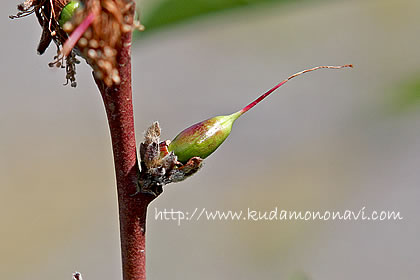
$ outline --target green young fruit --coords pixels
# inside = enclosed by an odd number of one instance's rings
[[[225,116],[219,116],[211,118],[195,124],[182,131],[175,138],[169,145],[168,150],[173,152],[178,157],[178,161],[185,163],[192,157],[199,157],[203,159],[207,157],[215,151],[224,141],[230,134],[234,121],[240,116],[240,112],[238,112],[233,114]]]
[[[185,163],[190,159],[194,157],[199,157],[203,159],[207,157],[215,151],[225,140],[229,135],[231,131],[233,123],[243,114],[252,108],[277,89],[291,79],[305,73],[313,71],[321,68],[336,69],[347,67],[352,67],[352,65],[345,65],[341,66],[321,66],[305,70],[294,74],[281,82],[269,90],[254,101],[239,111],[230,115],[214,117],[195,124],[180,132],[169,145],[167,149],[178,157],[178,161]]]
[[[69,21],[73,16],[77,8],[78,9],[80,6],[80,2],[78,1],[70,1],[62,10],[59,19],[59,23],[60,27],[63,27],[65,23]]]

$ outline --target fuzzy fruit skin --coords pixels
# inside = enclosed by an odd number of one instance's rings
[[[199,157],[203,159],[207,157],[215,151],[224,141],[230,134],[234,122],[240,115],[240,111],[231,115],[214,117],[195,124],[187,128],[177,135],[169,145],[168,150],[174,152],[180,162],[185,163],[193,157]]]
[[[59,19],[59,24],[61,27],[72,18],[74,14],[76,9],[79,8],[80,4],[80,2],[78,1],[70,1],[62,10]]]

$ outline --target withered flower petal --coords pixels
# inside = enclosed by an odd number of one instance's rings
[[[168,152],[168,147],[169,141],[160,142],[160,128],[158,122],[154,122],[148,129],[145,134],[145,140],[140,145],[140,160],[141,170],[138,183],[138,192],[148,193],[157,196],[163,191],[163,186],[171,183],[180,182],[193,175],[201,168],[203,161],[204,160],[198,157],[194,157],[184,164],[178,161],[176,155],[172,152]]]
[[[83,8],[76,10],[75,14],[68,24],[65,25],[65,30],[59,24],[60,15],[63,9],[71,0],[27,0],[23,3],[18,5],[19,12],[14,16],[10,16],[10,18],[21,18],[35,13],[39,23],[43,30],[37,50],[39,54],[43,54],[53,40],[57,47],[57,55],[49,65],[64,68],[66,69],[66,76],[67,82],[74,86],[76,85],[75,79],[77,59],[75,59],[75,55],[81,55],[88,63],[93,68],[96,78],[100,78],[108,87],[120,83],[120,78],[117,65],[117,57],[118,51],[124,46],[121,46],[121,37],[124,33],[132,31],[133,27],[132,9],[134,8],[134,2],[126,0],[81,0]],[[62,48],[72,31],[84,21],[88,15],[95,15],[92,23],[84,30],[83,35],[77,39],[78,43],[75,47],[63,54]]]

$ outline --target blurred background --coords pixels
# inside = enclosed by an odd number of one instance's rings
[[[189,125],[210,117],[238,110],[275,84],[295,72],[318,65],[354,63],[355,69],[318,71],[293,80],[237,121],[230,137],[206,162],[205,167],[194,177],[184,182],[167,186],[164,193],[150,205],[147,235],[147,260],[148,280],[167,279],[283,279],[290,280],[417,279],[419,271],[420,199],[420,25],[419,20],[420,2],[416,0],[327,0],[319,1],[195,0],[152,0],[138,3],[142,22],[148,30],[137,35],[133,48],[134,102],[137,142],[141,141],[144,130],[157,119],[163,130],[163,139],[170,139]],[[64,85],[65,71],[47,67],[55,54],[53,45],[43,57],[35,54],[41,31],[35,16],[13,21],[7,17],[16,13],[16,1],[4,1],[0,17],[2,37],[1,49],[0,156],[0,270],[3,279],[70,279],[73,271],[81,271],[86,279],[121,279],[116,191],[109,134],[101,99],[92,79],[89,67],[82,63],[78,68],[76,89]],[[155,210],[173,209],[188,212],[204,207],[209,210],[248,210],[270,211],[275,207],[287,210],[343,211],[347,209],[357,211],[365,206],[365,212],[388,210],[401,212],[403,221],[220,221],[178,222],[155,220]]]

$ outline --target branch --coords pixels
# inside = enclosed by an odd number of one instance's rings
[[[76,54],[84,58],[93,69],[94,77],[96,83],[102,96],[109,124],[114,160],[118,196],[123,280],[137,280],[146,279],[145,263],[145,237],[147,210],[148,205],[156,196],[142,193],[132,196],[137,192],[140,175],[137,158],[132,100],[131,71],[131,55],[132,31],[134,27],[141,28],[139,24],[134,24],[135,0],[83,0],[83,9],[72,9],[73,5],[69,0],[27,0],[18,6],[18,14],[9,18],[19,18],[35,14],[43,30],[38,50],[41,55],[53,40],[57,47],[57,55],[50,65],[66,69],[66,79],[75,87],[75,65],[79,62],[76,58]],[[64,9],[69,13],[74,13],[68,21],[61,21],[61,14]],[[74,280],[82,277],[78,272],[73,275]]]
[[[139,171],[136,153],[136,147],[134,123],[132,99],[131,74],[131,31],[123,34],[121,38],[122,46],[117,56],[117,65],[121,80],[120,84],[108,87],[105,83],[94,76],[97,85],[101,93],[103,100],[109,124],[115,167],[119,209],[120,231],[122,258],[123,280],[137,280],[146,279],[145,260],[146,253],[145,248],[146,239],[145,241],[147,210],[148,204],[156,197],[146,194],[140,193],[134,197],[132,196],[136,191]],[[133,4],[130,14],[134,17],[134,6]]]

